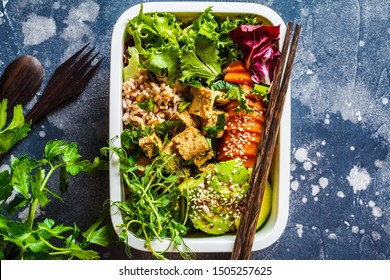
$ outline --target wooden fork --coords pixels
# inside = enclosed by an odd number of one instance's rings
[[[93,53],[96,48],[93,48],[84,54],[83,53],[89,45],[89,42],[62,64],[55,70],[43,92],[42,95],[37,102],[26,116],[26,122],[32,120],[33,125],[43,117],[56,108],[74,97],[80,95],[94,75],[104,58],[104,57],[95,63],[94,61],[100,52]]]

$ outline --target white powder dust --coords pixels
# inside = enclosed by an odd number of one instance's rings
[[[338,191],[337,194],[338,197],[342,198],[346,197],[345,196],[344,192],[340,191]]]
[[[307,161],[306,160],[303,164],[303,168],[307,171],[309,171],[313,168],[313,164],[311,162]]]
[[[323,177],[322,176],[319,180],[319,184],[323,189],[327,187],[329,184],[329,180],[327,178]]]
[[[302,148],[298,148],[295,152],[294,154],[295,158],[298,162],[305,162],[308,158],[308,151],[306,149]]]
[[[290,186],[293,191],[297,191],[299,186],[299,182],[297,180],[293,180],[295,181],[292,181]]]
[[[71,43],[68,52],[70,53],[64,55],[66,56],[72,54],[74,50],[79,48],[80,44],[78,43],[84,41],[82,40],[85,36],[90,42],[94,36],[93,32],[87,23],[91,22],[95,22],[99,14],[100,7],[95,1],[87,0],[76,7],[72,7],[69,12],[69,14],[65,21],[64,21],[67,26],[61,33],[61,37],[70,43]]]
[[[372,208],[372,212],[373,216],[378,218],[382,216],[382,209],[380,207],[376,206],[375,206],[373,207]]]
[[[297,232],[298,235],[301,239],[303,235],[303,225],[301,224],[296,224]]]
[[[311,194],[314,196],[316,196],[320,191],[320,187],[317,185],[312,185],[311,188],[312,186],[312,190]]]
[[[359,227],[357,226],[352,226],[352,233],[358,234],[359,232]]]
[[[383,161],[379,160],[375,160],[374,164],[376,167],[381,168],[384,166]]]
[[[377,241],[381,239],[381,234],[376,231],[373,231],[371,234],[372,237],[374,241]]]
[[[360,191],[366,190],[369,185],[371,181],[371,177],[365,168],[362,168],[358,166],[354,166],[350,171],[349,175],[346,177],[349,182],[350,185],[353,189],[354,193],[356,193]]]
[[[335,240],[337,239],[337,235],[335,233],[331,233],[328,235],[328,239]]]
[[[22,23],[22,31],[24,35],[24,45],[28,46],[31,45],[37,45],[47,40],[52,37],[56,34],[56,24],[53,18],[40,16],[34,13],[33,13],[28,16],[26,21]]]

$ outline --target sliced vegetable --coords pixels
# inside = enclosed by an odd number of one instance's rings
[[[253,82],[251,76],[249,72],[229,72],[225,74],[224,79],[226,82],[230,82],[242,85],[244,84],[247,85],[253,85]]]
[[[250,25],[241,25],[229,32],[229,34],[242,52],[244,57],[245,64],[245,68],[250,71],[255,82],[270,85],[273,80],[275,70],[279,60],[280,52],[278,48],[274,43],[279,40],[280,26]]]
[[[225,68],[223,70],[224,73],[235,72],[235,73],[240,72],[242,72],[247,73],[248,71],[245,67],[243,63],[240,61],[235,61],[231,63]]]

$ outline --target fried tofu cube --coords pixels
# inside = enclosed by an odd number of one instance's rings
[[[208,118],[213,108],[214,102],[214,94],[212,90],[208,88],[204,87],[198,88],[192,87],[190,93],[192,94],[193,98],[192,103],[188,106],[188,110],[190,114],[203,118]]]
[[[175,147],[184,160],[191,160],[194,156],[199,155],[204,153],[210,149],[209,145],[206,139],[199,130],[193,127],[187,127],[184,131],[180,133],[173,137],[171,141],[174,143]]]
[[[208,118],[204,119],[202,119],[202,125],[204,133],[207,137],[212,138],[219,138],[223,136],[226,123],[230,115],[222,110],[217,109],[213,109],[211,113]]]
[[[167,143],[162,150],[163,153],[171,155],[173,154],[177,154],[178,152],[176,148],[174,143],[171,141]]]
[[[214,157],[214,155],[212,151],[210,150],[203,154],[197,155],[192,159],[195,165],[199,168],[200,168],[208,161]]]
[[[188,110],[184,110],[183,112],[178,112],[178,111],[173,115],[171,119],[174,120],[180,120],[187,126],[198,127],[199,125],[199,121],[196,117],[195,115],[191,115]]]
[[[154,156],[162,149],[163,145],[163,144],[160,138],[154,133],[150,135],[144,137],[139,140],[139,145],[142,149],[147,157],[152,158],[150,157]]]

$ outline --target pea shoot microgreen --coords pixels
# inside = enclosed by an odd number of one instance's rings
[[[140,175],[139,169],[133,156],[128,156],[127,152],[121,148],[116,147],[112,148],[103,148],[102,153],[109,152],[115,153],[119,157],[121,174],[123,179],[125,190],[128,194],[125,201],[114,201],[112,205],[124,212],[124,223],[121,225],[122,231],[119,237],[127,245],[128,234],[133,234],[145,240],[145,245],[157,259],[166,259],[166,253],[173,245],[184,259],[192,259],[196,256],[185,243],[183,238],[187,232],[186,221],[181,217],[189,217],[182,211],[187,211],[185,207],[179,207],[179,202],[182,195],[178,187],[180,183],[186,178],[185,172],[181,169],[177,168],[176,156],[162,153],[153,159],[151,163],[146,166],[144,172]],[[168,239],[169,243],[165,250],[159,251],[154,250],[153,242],[163,241],[163,239]],[[127,250],[130,254],[128,246]]]

